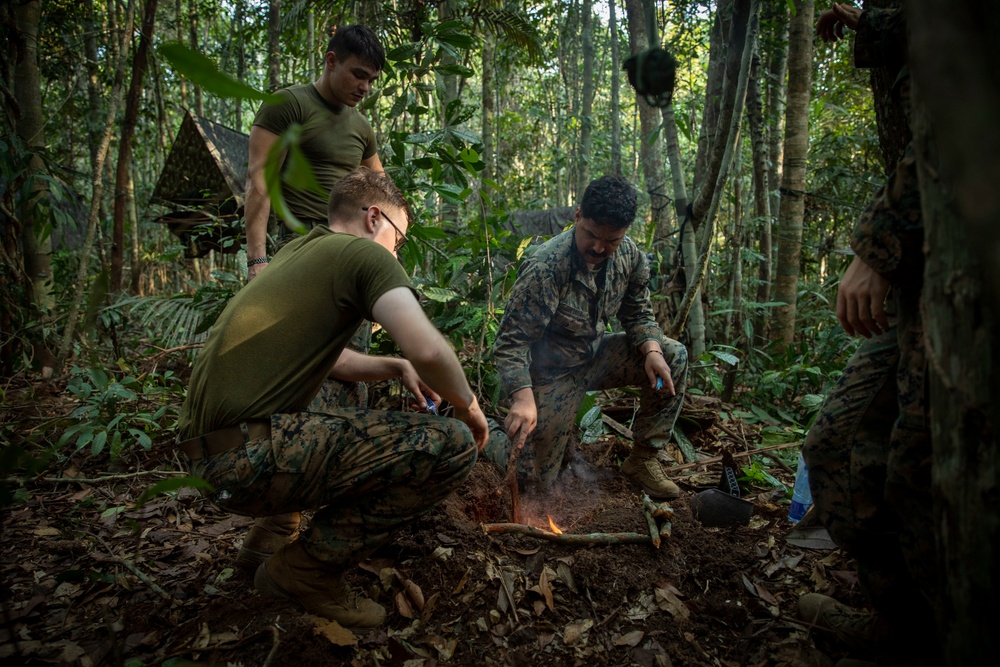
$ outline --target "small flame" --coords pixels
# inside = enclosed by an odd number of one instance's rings
[[[550,529],[553,533],[558,534],[563,534],[563,532],[554,522],[551,516],[547,515],[548,520]]]

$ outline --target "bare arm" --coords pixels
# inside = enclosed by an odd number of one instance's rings
[[[440,401],[440,396],[422,381],[411,363],[406,359],[362,354],[350,349],[345,349],[330,370],[329,376],[343,381],[360,382],[374,382],[400,378],[405,388],[418,400],[420,409],[426,409],[427,405],[426,399],[428,395],[432,400]]]
[[[858,257],[855,257],[842,278],[838,292],[836,312],[838,319],[848,334],[869,338],[873,335],[885,332],[889,327],[889,321],[884,309],[884,305],[889,286],[888,280]]]
[[[366,167],[373,172],[383,172],[384,170],[377,153],[370,157],[361,161],[361,165]]]
[[[466,379],[459,361],[450,345],[427,318],[409,288],[399,287],[388,291],[377,300],[372,309],[373,319],[380,322],[427,385],[456,407],[456,417],[468,425],[481,452],[488,438],[488,429],[485,417]]]
[[[270,211],[270,204],[265,177],[265,166],[269,153],[278,140],[278,135],[255,125],[251,130],[249,142],[248,174],[246,184],[245,215],[247,246],[247,259],[266,257],[266,244],[267,222]],[[248,279],[253,279],[267,264],[257,264],[248,267]],[[284,152],[279,157],[280,161],[284,160]]]

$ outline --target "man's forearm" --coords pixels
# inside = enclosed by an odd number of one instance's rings
[[[437,336],[429,336],[424,348],[416,353],[407,355],[408,359],[424,382],[438,393],[446,400],[460,409],[467,409],[477,401],[470,387],[457,357],[444,337],[437,333]]]
[[[247,248],[247,258],[265,257],[267,253],[266,244],[267,222],[270,210],[270,202],[266,190],[266,186],[262,183],[258,185],[251,183],[246,193],[245,212],[245,217]]]
[[[352,382],[377,382],[401,377],[403,360],[398,358],[363,354],[346,348],[330,370],[329,376],[335,379]]]

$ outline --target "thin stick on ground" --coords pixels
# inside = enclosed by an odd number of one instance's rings
[[[518,523],[495,523],[491,524],[483,524],[484,532],[488,534],[509,533],[521,534],[554,542],[573,545],[616,544],[649,544],[651,540],[650,534],[624,533],[558,534],[542,529]]]
[[[734,459],[748,458],[754,455],[763,454],[767,452],[794,447],[803,445],[801,442],[792,442],[788,443],[783,443],[741,452],[733,454]],[[717,456],[701,460],[669,467],[664,470],[671,475],[675,472],[690,469],[709,464],[721,462],[723,457]]]
[[[516,525],[520,520],[518,486],[517,475],[518,461],[521,450],[516,444],[512,447],[503,483],[510,490],[512,509],[512,520]]]

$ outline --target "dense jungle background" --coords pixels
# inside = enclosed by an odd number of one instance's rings
[[[887,102],[892,80],[852,67],[850,39],[827,45],[815,38],[814,19],[827,5],[809,0],[551,0],[528,4],[493,0],[164,0],[13,0],[2,5],[0,176],[0,397],[0,508],[3,524],[0,662],[15,664],[523,664],[823,664],[832,648],[793,618],[795,596],[814,589],[862,604],[851,562],[820,540],[787,543],[787,510],[799,444],[830,386],[855,348],[833,314],[837,283],[849,263],[851,226],[910,139],[906,119]],[[246,279],[241,220],[248,131],[267,91],[317,78],[331,30],[356,21],[374,28],[386,48],[388,64],[360,109],[375,129],[382,163],[408,197],[415,215],[402,258],[433,322],[452,341],[484,406],[497,417],[505,410],[490,349],[520,260],[528,246],[564,229],[589,179],[621,173],[641,190],[641,211],[629,234],[648,251],[655,270],[650,287],[660,325],[692,353],[692,387],[672,450],[686,492],[715,486],[721,452],[740,452],[742,492],[757,508],[748,527],[704,528],[679,499],[673,535],[658,552],[643,544],[580,549],[483,534],[478,523],[506,520],[509,508],[495,471],[478,467],[462,495],[422,521],[356,576],[395,610],[386,629],[359,640],[257,596],[231,565],[248,521],[222,514],[203,501],[169,446],[191,363],[214,320]],[[913,42],[940,57],[913,62],[931,127],[942,136],[942,204],[928,224],[927,294],[936,464],[944,559],[950,589],[952,665],[997,644],[981,624],[998,613],[989,602],[998,537],[995,430],[997,250],[997,80],[997,10],[964,1],[912,0]],[[578,486],[564,489],[548,511],[576,532],[643,529],[638,501],[613,473],[627,447],[634,395],[597,393],[580,409]],[[676,88],[671,98],[637,96],[623,68],[628,57],[660,43],[676,60]],[[399,407],[399,388],[389,383],[372,387],[372,406]],[[393,354],[392,340],[376,334],[373,351]],[[295,156],[295,133],[281,138]],[[283,178],[307,178],[294,167]]]

